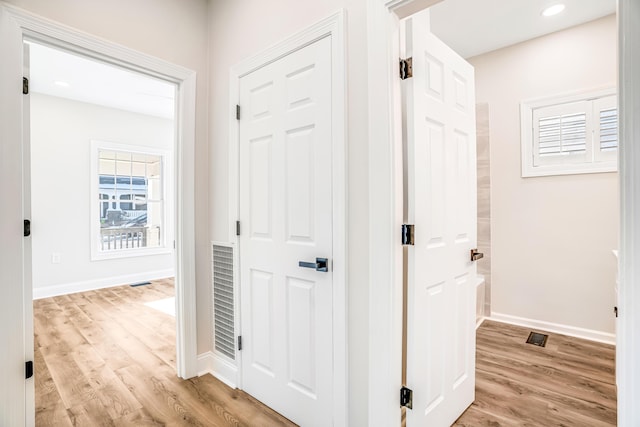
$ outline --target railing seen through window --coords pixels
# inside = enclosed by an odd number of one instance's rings
[[[162,173],[163,160],[161,155],[99,149],[98,154],[98,194],[100,230],[99,250],[103,252],[141,248],[156,248],[162,246],[163,238],[163,211],[164,207]]]

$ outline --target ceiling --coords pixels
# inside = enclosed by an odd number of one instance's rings
[[[468,58],[586,22],[614,13],[616,9],[616,0],[446,0],[431,8],[432,32],[462,56]],[[170,119],[174,118],[175,98],[175,85],[155,78],[57,49],[30,42],[30,88],[34,92]],[[541,17],[541,12],[545,7],[559,2],[565,3],[566,9],[561,13],[551,17]],[[55,82],[63,82],[68,86],[61,86]]]
[[[175,102],[175,85],[165,81],[102,62],[35,43],[30,42],[30,90],[34,92],[153,116],[173,119]]]
[[[431,31],[465,59],[587,22],[616,12],[616,0],[446,0],[431,7]],[[540,14],[544,8],[561,2],[567,7],[560,14],[545,18]]]

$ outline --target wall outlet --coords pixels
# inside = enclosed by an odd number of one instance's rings
[[[55,252],[51,254],[51,260],[52,264],[59,264],[61,261],[61,254],[56,252]]]

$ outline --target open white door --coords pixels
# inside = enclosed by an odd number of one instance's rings
[[[331,39],[325,37],[240,78],[240,223],[240,262],[242,350],[242,389],[296,423],[305,426],[329,426],[333,424],[333,351],[332,204]]]
[[[32,349],[25,341],[27,331],[26,318],[32,315],[26,307],[24,299],[31,292],[24,289],[31,284],[25,282],[25,268],[24,259],[25,239],[30,239],[23,236],[23,221],[26,217],[25,210],[28,206],[23,199],[23,170],[25,157],[29,153],[23,153],[23,109],[3,108],[8,105],[23,105],[24,100],[22,90],[23,68],[22,35],[16,23],[9,17],[4,8],[0,7],[0,51],[8,54],[3,55],[0,70],[0,106],[0,152],[0,233],[3,242],[0,251],[0,358],[0,426],[20,426],[25,425],[27,390],[25,379],[25,361]]]
[[[476,156],[474,70],[469,64],[429,32],[429,12],[425,11],[410,17],[406,27],[406,54],[412,58],[413,77],[403,81],[406,96],[407,138],[407,173],[408,221],[415,225],[415,245],[408,247],[407,339],[407,387],[413,390],[413,409],[407,411],[407,426],[423,426],[442,427],[450,426],[474,400],[475,386],[475,301],[476,265],[470,259],[470,250],[476,248]]]

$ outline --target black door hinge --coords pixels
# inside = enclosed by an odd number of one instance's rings
[[[412,57],[411,57],[404,59],[400,59],[399,65],[400,69],[400,78],[403,80],[410,78],[413,76],[412,69]]]
[[[408,388],[403,386],[400,391],[400,405],[401,407],[405,407],[409,409],[412,409],[413,392],[412,390]]]
[[[403,224],[402,227],[402,245],[414,245],[414,232],[415,226],[412,224]]]
[[[29,80],[25,77],[23,77],[23,82],[22,91],[25,95],[29,93]]]
[[[33,375],[33,361],[27,361],[25,367],[25,378],[28,379],[32,377]]]
[[[237,339],[238,347],[238,351],[241,351],[242,349],[242,336],[238,336]]]
[[[241,230],[240,225],[240,221],[236,221],[236,236],[240,236],[241,231],[239,230]]]
[[[614,306],[614,313],[616,318],[618,318],[618,307],[616,306]]]
[[[24,220],[23,233],[25,237],[30,236],[31,232],[30,227],[30,220],[26,219]]]
[[[240,106],[238,105],[236,105],[236,119],[239,120],[240,120]]]

